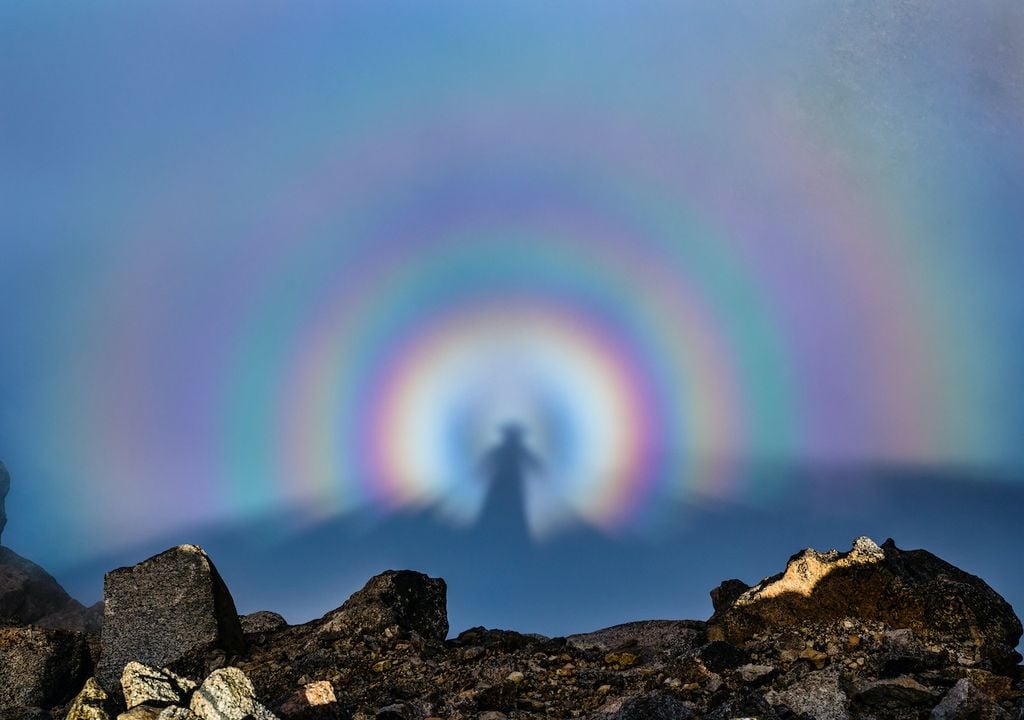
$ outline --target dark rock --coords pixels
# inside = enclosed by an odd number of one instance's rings
[[[7,523],[7,518],[5,506],[5,501],[10,489],[10,477],[3,463],[0,461],[0,541],[2,541],[2,535]]]
[[[704,623],[699,621],[677,620],[653,620],[627,623],[589,633],[572,635],[566,638],[568,643],[578,648],[594,648],[604,652],[632,647],[640,647],[658,651],[665,650],[680,652],[693,649],[705,642]]]
[[[785,688],[777,694],[777,700],[802,716],[810,717],[816,720],[848,720],[849,698],[842,687],[838,669],[831,667],[823,671],[809,672],[789,682]]]
[[[946,694],[941,701],[932,711],[930,716],[931,720],[1009,720],[1011,715],[990,699],[988,695],[975,686],[967,679],[963,678],[956,683]]]
[[[29,627],[0,628],[0,708],[27,707],[49,708],[66,703],[80,690],[91,671],[91,662],[87,645],[82,635],[62,630],[51,630]]]
[[[877,705],[903,707],[920,705],[929,706],[933,704],[936,698],[928,688],[909,677],[877,680],[868,684],[856,693],[855,700],[865,705]]]
[[[132,567],[121,568],[106,574],[104,586],[104,620],[101,638],[101,659],[95,673],[102,686],[117,697],[121,697],[120,674],[127,663],[133,660],[155,667],[168,667],[192,653],[220,651],[226,655],[239,654],[244,648],[242,632],[231,595],[206,553],[195,545],[183,545],[168,550]]]
[[[778,673],[777,668],[768,665],[748,664],[736,668],[736,673],[744,683],[752,685],[758,685],[768,681],[775,677]]]
[[[288,624],[284,617],[277,613],[269,611],[260,611],[240,616],[239,621],[243,634],[272,632],[287,626]]]
[[[825,622],[848,617],[882,622],[893,628],[909,628],[926,641],[953,644],[972,661],[985,661],[998,671],[1011,672],[1021,657],[1013,650],[1022,635],[1022,627],[1009,604],[979,578],[962,571],[923,550],[900,551],[890,539],[881,548],[867,538],[858,538],[849,552],[805,550],[791,558],[785,571],[749,589],[709,619],[709,635],[741,645],[763,630],[800,626],[815,622]]]
[[[62,613],[71,615],[85,613],[86,609],[67,594],[57,581],[42,568],[6,547],[0,547],[0,625],[25,625],[39,623],[46,618],[58,618]]]
[[[386,706],[378,710],[375,716],[375,720],[423,720],[424,714],[416,706],[409,703],[399,703]]]
[[[325,616],[321,622],[321,631],[359,635],[364,634],[378,634],[395,625],[404,630],[415,632],[427,639],[444,640],[449,630],[446,606],[446,582],[414,571],[387,571],[374,577],[360,590],[355,593],[338,609]]]
[[[710,591],[714,611],[717,612],[723,610],[729,606],[741,595],[745,592],[750,589],[749,585],[742,581],[737,579],[730,579],[724,581],[717,587]]]
[[[12,707],[6,708],[0,707],[0,720],[52,720],[51,714],[46,710],[36,707]]]
[[[707,668],[714,672],[719,673],[725,670],[735,668],[746,663],[747,659],[746,655],[732,644],[722,641],[713,641],[706,644],[698,651],[697,655]]]
[[[643,695],[625,700],[617,709],[610,712],[600,713],[593,716],[593,720],[687,720],[695,715],[693,711],[681,700],[671,695],[658,692],[652,692]]]
[[[758,718],[758,720],[778,720],[778,715],[770,704],[758,693],[750,691],[736,691],[728,694],[724,701],[710,712],[703,716],[703,720],[734,720],[738,718]]]

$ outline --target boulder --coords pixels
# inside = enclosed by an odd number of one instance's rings
[[[442,641],[446,638],[449,629],[446,606],[446,584],[444,580],[413,571],[387,571],[370,579],[364,587],[352,595],[340,608],[327,614],[321,621],[321,632],[337,632],[350,635],[376,635],[393,626],[416,633],[425,638]]]
[[[736,599],[751,587],[744,582],[737,579],[731,579],[723,581],[718,587],[711,590],[710,594],[714,611],[718,611],[727,607],[733,603]]]
[[[707,668],[713,672],[719,673],[727,669],[735,668],[748,662],[744,653],[729,643],[724,641],[717,640],[706,644],[697,652],[697,656]]]
[[[413,704],[407,703],[394,703],[379,709],[375,714],[374,720],[422,720],[425,716],[423,712]]]
[[[0,708],[19,706],[49,708],[66,703],[81,689],[91,670],[91,664],[88,647],[82,635],[66,631],[24,627],[12,628],[0,628]]]
[[[687,705],[675,696],[655,691],[642,695],[624,700],[614,701],[591,717],[591,720],[686,720],[693,717],[693,712]]]
[[[118,715],[116,720],[158,720],[162,712],[162,708],[146,705],[138,705]]]
[[[284,617],[277,613],[269,611],[260,611],[240,616],[239,621],[243,634],[272,632],[288,626],[288,624]]]
[[[131,567],[120,568],[106,574],[104,586],[104,617],[101,638],[101,658],[96,674],[102,686],[116,696],[121,697],[121,674],[127,663],[134,660],[153,667],[166,667],[195,653],[217,650],[230,657],[244,651],[244,641],[233,599],[211,560],[200,547],[182,544]]]
[[[65,720],[110,720],[117,715],[116,705],[95,679],[96,678],[89,677],[82,689],[72,702]]]
[[[1023,630],[1010,605],[982,580],[955,567],[924,550],[900,550],[890,539],[880,547],[866,537],[858,538],[849,552],[805,550],[792,557],[783,573],[769,577],[716,610],[709,622],[708,636],[741,645],[759,632],[847,618],[879,621],[893,628],[908,628],[925,641],[954,647],[970,661],[985,663],[998,671],[1011,672],[1021,657],[1014,650]]]
[[[898,677],[900,678],[884,679],[870,682],[856,693],[855,700],[865,705],[894,707],[929,706],[933,705],[936,699],[928,688],[910,677]]]
[[[766,699],[774,703],[780,703],[801,715],[819,720],[848,720],[850,716],[848,710],[849,700],[841,685],[839,669],[832,667],[822,671],[808,673],[791,683],[782,692],[769,694]]]
[[[931,720],[962,720],[966,718],[973,720],[1009,720],[1010,715],[996,703],[992,701],[988,695],[975,686],[967,678],[962,678],[948,691],[941,701],[932,711],[930,716]]]
[[[85,608],[67,594],[57,581],[42,568],[6,547],[0,547],[0,625],[19,625],[38,624],[46,618],[54,618],[62,613],[85,613]]]
[[[199,720],[198,716],[189,709],[177,706],[169,706],[161,710],[157,720]]]
[[[335,714],[328,711],[333,710],[332,706],[336,706],[337,700],[331,683],[326,681],[317,681],[306,684],[288,698],[280,705],[278,714],[287,720],[294,718],[326,717]]]
[[[688,620],[653,620],[626,623],[589,633],[570,635],[565,639],[574,647],[582,649],[595,649],[604,652],[628,647],[637,648],[646,648],[656,651],[678,651],[697,647],[703,644],[705,639],[704,622]]]
[[[143,704],[158,707],[187,704],[187,700],[198,684],[193,681],[178,675],[167,669],[154,669],[133,660],[126,665],[121,678],[121,685],[127,709]]]
[[[190,709],[202,720],[276,720],[275,716],[256,700],[254,688],[248,677],[236,667],[228,667],[213,671],[191,697]]]

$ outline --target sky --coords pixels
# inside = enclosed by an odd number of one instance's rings
[[[862,532],[930,549],[986,579],[1018,607],[1024,606],[1019,522],[1024,494],[1024,288],[1024,7],[1015,1],[714,3],[226,2],[4,3],[0,8],[0,456],[13,476],[4,543],[47,566],[83,601],[99,599],[102,573],[177,543],[203,541],[245,609],[279,609],[296,622],[332,609],[371,574],[396,564],[445,575],[452,586],[453,625],[490,624],[556,633],[645,616],[707,616],[707,589],[728,576],[753,581],[776,571],[801,546],[844,547]],[[485,462],[510,422],[520,428],[530,471],[492,472]]]

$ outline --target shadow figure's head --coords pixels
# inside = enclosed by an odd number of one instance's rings
[[[503,444],[510,445],[519,445],[523,444],[523,438],[525,434],[525,429],[517,423],[511,422],[501,425],[502,439]]]

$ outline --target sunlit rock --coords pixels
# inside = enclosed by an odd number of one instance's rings
[[[738,596],[733,602],[717,610],[709,622],[709,636],[741,644],[769,627],[774,630],[848,618],[879,621],[892,628],[909,628],[924,641],[941,643],[963,655],[965,663],[986,662],[996,669],[1011,669],[1021,657],[1013,650],[1021,636],[1022,626],[1009,605],[982,580],[959,569],[923,550],[900,551],[890,539],[880,547],[867,538],[858,538],[849,552],[805,550],[792,557],[783,573],[766,579]]]
[[[203,720],[276,720],[276,716],[257,701],[252,683],[242,671],[234,667],[228,667],[217,670],[210,674],[193,694],[190,706],[191,711]]]

